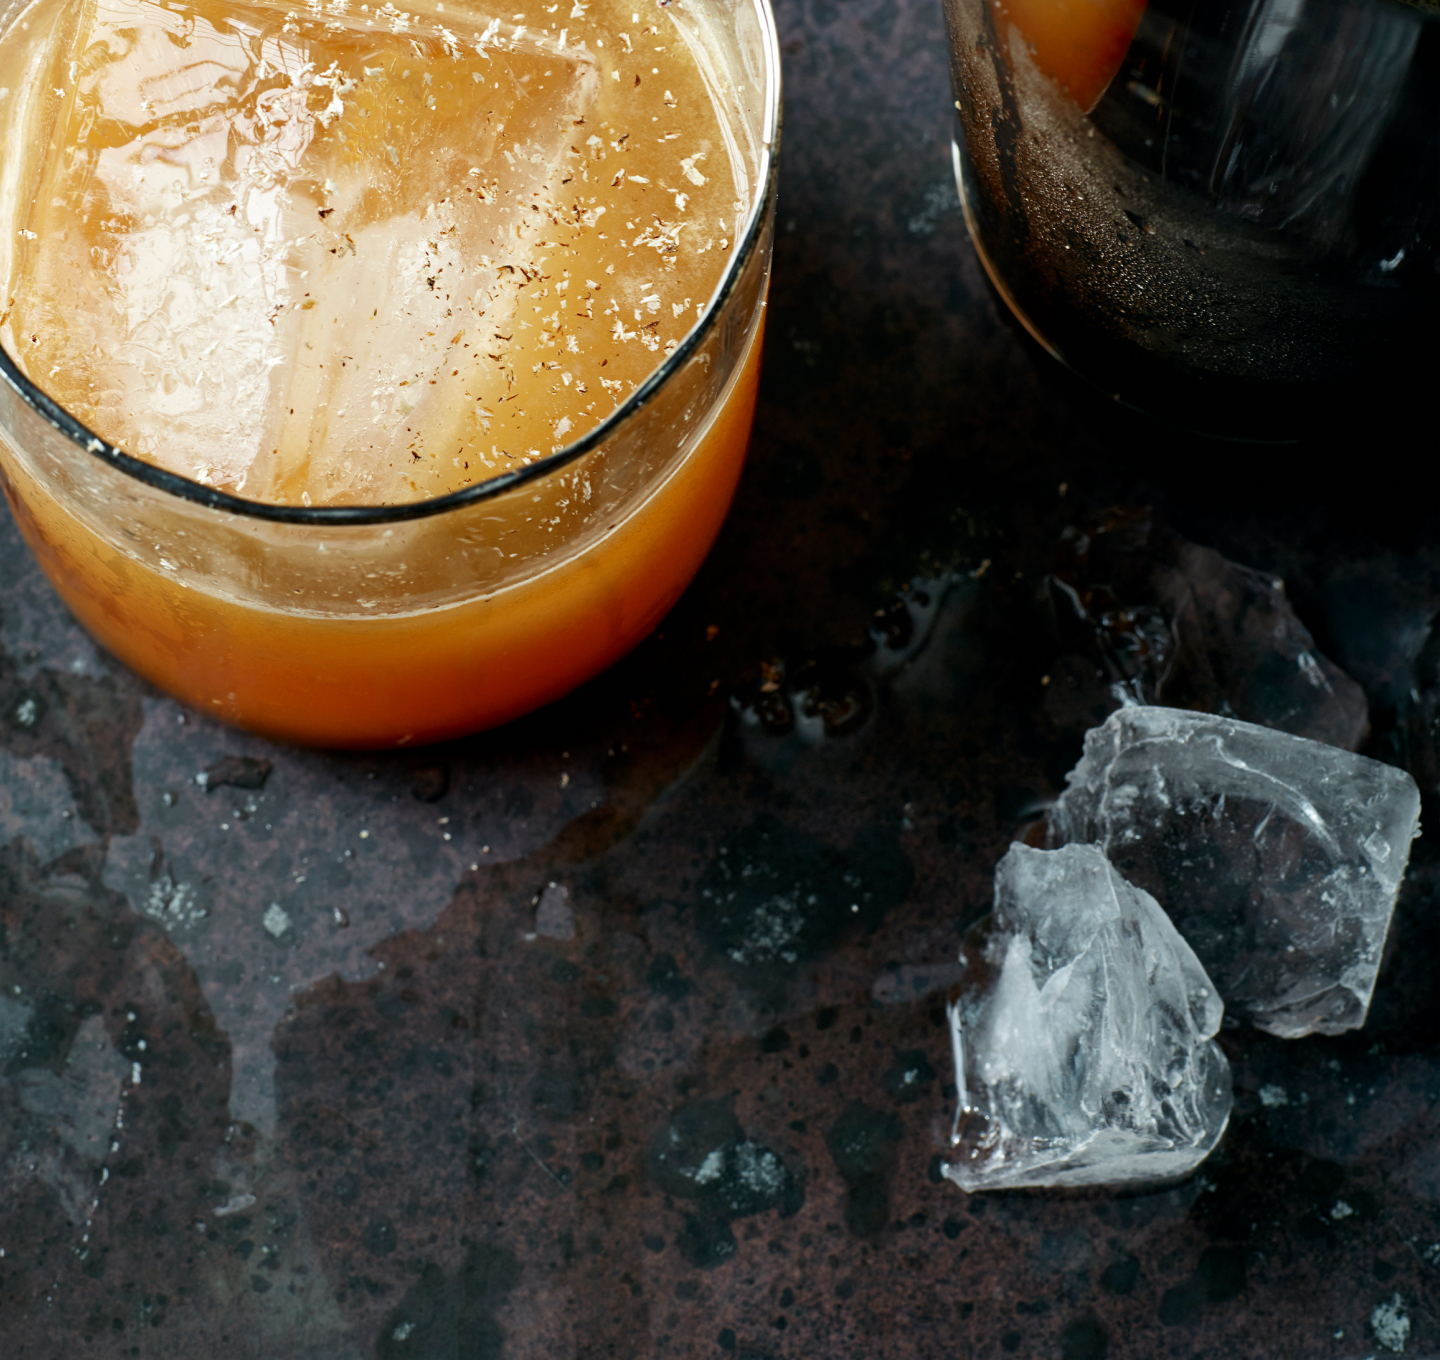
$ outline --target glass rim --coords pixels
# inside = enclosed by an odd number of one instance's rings
[[[381,525],[423,519],[481,503],[551,474],[581,459],[638,416],[711,334],[759,244],[767,214],[776,196],[781,109],[781,66],[778,35],[771,0],[746,0],[760,20],[766,86],[757,187],[741,234],[703,316],[680,343],[622,404],[576,441],[532,463],[442,496],[394,505],[301,506],[267,503],[224,492],[149,464],[100,438],[22,372],[4,345],[0,342],[0,376],[35,413],[82,451],[149,487],[208,509],[264,521],[317,526]]]

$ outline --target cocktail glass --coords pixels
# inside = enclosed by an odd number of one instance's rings
[[[1230,439],[1286,442],[1392,419],[1433,388],[1440,342],[1440,24],[1432,10],[1391,0],[945,0],[958,124],[954,160],[968,227],[994,288],[1033,340],[1100,394],[1189,429]]]
[[[691,581],[718,533],[741,472],[755,404],[772,245],[780,91],[778,44],[768,0],[705,0],[712,10],[712,94],[721,99],[750,188],[748,211],[710,305],[682,343],[621,406],[588,434],[546,458],[446,496],[399,505],[310,507],[268,504],[225,494],[137,460],[85,428],[0,352],[0,482],[21,531],[64,602],[99,642],[141,675],[202,712],[263,734],[316,746],[367,748],[417,745],[496,725],[563,695],[619,658],[652,630]],[[0,2],[0,31],[22,5]]]

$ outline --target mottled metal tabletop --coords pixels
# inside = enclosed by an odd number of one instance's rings
[[[1299,454],[1231,460],[1077,411],[1032,365],[985,292],[952,188],[942,19],[934,0],[781,0],[787,86],[780,222],[761,403],[751,459],[732,517],[699,579],[652,639],[578,694],[506,729],[437,749],[370,757],[290,750],[223,728],[161,696],[95,649],[53,596],[6,518],[0,540],[0,1356],[493,1360],[659,1356],[956,1360],[960,1357],[1353,1357],[1440,1352],[1440,994],[1432,980],[1440,865],[1434,833],[1416,843],[1367,1027],[1342,1037],[1282,1041],[1240,1028],[1221,1031],[1235,1073],[1236,1110],[1218,1152],[1185,1183],[1158,1191],[965,1195],[939,1175],[955,1095],[943,1003],[963,934],[988,907],[994,862],[1060,789],[1087,726],[1112,706],[1097,659],[1057,630],[1049,585],[1066,529],[1121,507],[1151,506],[1174,533],[1275,578],[1321,654],[1364,686],[1369,753],[1411,766],[1435,810],[1433,618],[1440,603],[1440,553],[1419,496],[1373,505]]]

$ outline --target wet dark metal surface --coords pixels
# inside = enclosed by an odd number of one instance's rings
[[[939,8],[921,0],[785,0],[786,145],[766,374],[752,459],[731,521],[699,580],[654,638],[581,693],[511,728],[441,749],[367,758],[292,751],[221,728],[161,697],[97,652],[52,596],[6,520],[0,542],[0,1356],[250,1358],[803,1357],[1363,1357],[1402,1336],[1409,1356],[1440,1351],[1440,1006],[1432,979],[1440,853],[1419,841],[1367,1029],[1290,1043],[1235,1029],[1221,1035],[1235,1068],[1236,1114],[1218,1154],[1185,1185],[1145,1194],[963,1195],[936,1175],[953,1093],[940,1006],[962,934],[988,906],[991,866],[1055,791],[1135,650],[1131,624],[1057,630],[1051,571],[1079,582],[1065,531],[1116,504],[1153,504],[1178,534],[1285,583],[1301,627],[1366,693],[1370,753],[1408,764],[1432,792],[1440,566],[1416,495],[1378,508],[1316,478],[1314,460],[1237,458],[1229,466],[1143,431],[1087,424],[1040,380],[984,295],[951,187]],[[1259,637],[1230,599],[1206,636]]]

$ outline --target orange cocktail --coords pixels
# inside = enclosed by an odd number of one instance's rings
[[[45,152],[3,167],[17,228],[0,247],[9,298],[0,320],[11,388],[0,401],[0,467],[19,525],[66,602],[102,643],[155,683],[225,720],[293,740],[350,747],[419,743],[498,723],[562,694],[634,646],[676,600],[712,543],[737,481],[754,406],[769,252],[771,159],[778,95],[772,26],[763,7],[723,15],[698,1],[638,12],[577,3],[563,27],[543,7],[499,21],[453,6],[417,15],[332,1],[297,13],[254,4],[161,5],[152,0],[72,0],[19,61],[23,22],[0,34],[0,70],[30,95],[3,108],[6,143]]]

